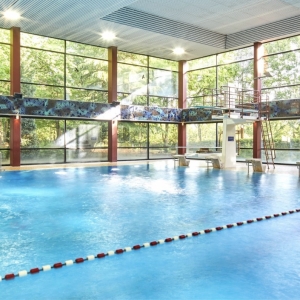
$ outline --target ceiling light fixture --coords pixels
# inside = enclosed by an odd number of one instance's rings
[[[115,39],[116,37],[114,33],[110,31],[106,31],[101,34],[101,35],[103,39],[103,40],[110,41]]]
[[[6,19],[12,20],[16,20],[20,18],[20,14],[18,12],[11,10],[7,10],[9,11],[4,12],[4,14],[3,14]]]
[[[174,54],[179,55],[183,55],[181,54],[185,53],[184,49],[180,47],[176,47],[173,51]]]

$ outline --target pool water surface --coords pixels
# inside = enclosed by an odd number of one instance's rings
[[[287,175],[251,173],[191,167],[174,168],[173,163],[159,162],[157,163],[114,167],[74,168],[48,170],[0,172],[0,276],[21,271],[76,259],[143,244],[206,229],[300,208],[299,177]],[[298,299],[300,278],[300,212],[288,215],[183,239],[89,261],[46,271],[0,282],[0,299],[254,299]]]

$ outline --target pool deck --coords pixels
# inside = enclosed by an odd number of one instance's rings
[[[173,159],[168,159],[166,160],[149,160],[127,161],[110,162],[88,163],[78,163],[56,164],[51,164],[29,165],[23,165],[19,167],[2,166],[2,171],[8,171],[31,170],[51,169],[64,168],[79,168],[92,167],[107,166],[130,165],[143,164],[166,163],[173,164]],[[272,165],[271,165],[266,169],[265,173],[272,174],[288,174],[292,175],[299,176],[299,171],[296,165],[286,165],[276,164],[274,169]],[[207,168],[206,160],[191,160],[190,166],[194,167]],[[248,172],[247,164],[243,162],[238,162],[236,168],[227,170]],[[249,173],[253,173],[252,167],[250,165],[249,169]]]

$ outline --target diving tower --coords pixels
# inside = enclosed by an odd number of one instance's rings
[[[241,125],[247,123],[261,122],[263,146],[265,153],[268,169],[270,161],[274,165],[275,152],[270,123],[269,119],[270,109],[268,103],[268,95],[262,94],[258,91],[238,89],[239,88],[228,86],[222,86],[219,90],[213,89],[204,91],[207,93],[203,96],[203,106],[196,106],[199,108],[212,111],[212,120],[223,120],[223,126],[222,151],[222,156],[218,158],[223,168],[235,168],[237,151],[236,146],[236,125]]]

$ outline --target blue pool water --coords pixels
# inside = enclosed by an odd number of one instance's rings
[[[297,176],[239,172],[195,167],[174,168],[172,163],[160,163],[110,167],[4,172],[0,173],[0,276],[21,271],[87,256],[166,238],[285,211],[300,207],[300,183]],[[289,215],[172,242],[61,268],[0,282],[0,299],[254,299],[298,299],[300,278],[300,212]]]

